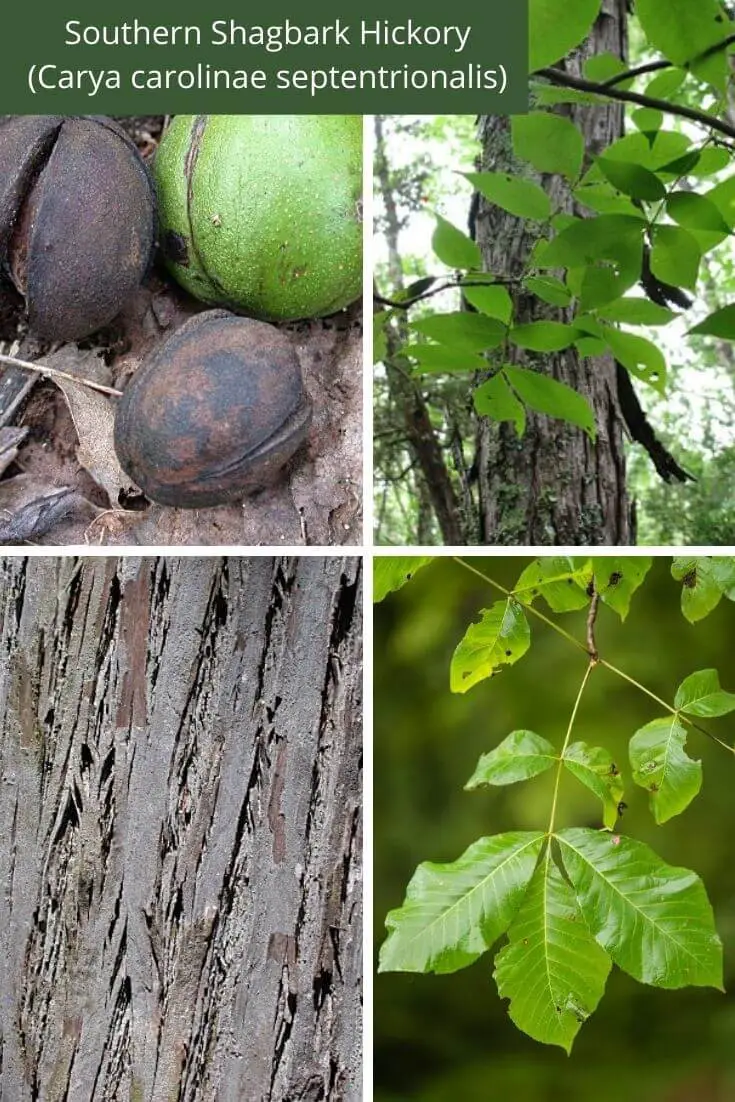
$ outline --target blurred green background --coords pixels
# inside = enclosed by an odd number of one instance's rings
[[[585,656],[531,615],[531,650],[512,668],[458,696],[448,692],[449,658],[469,623],[499,595],[455,562],[445,558],[429,565],[401,590],[375,607],[374,652],[374,928],[376,951],[384,936],[384,914],[402,903],[407,883],[419,861],[453,861],[478,837],[506,830],[544,828],[548,821],[553,773],[507,788],[462,791],[479,757],[517,727],[533,730],[560,746],[585,666]],[[492,954],[487,954],[471,967],[449,976],[380,974],[374,980],[374,1097],[383,1102],[506,1099],[523,1102],[725,1102],[735,1100],[735,1002],[731,995],[694,987],[672,992],[645,987],[614,968],[601,1004],[578,1036],[571,1054],[533,1042],[512,1025],[492,979]],[[725,984],[735,986],[735,758],[697,732],[689,735],[688,752],[704,762],[704,785],[698,798],[681,816],[658,828],[649,812],[646,793],[631,786],[626,743],[637,729],[663,712],[652,700],[599,666],[587,686],[573,738],[607,746],[624,773],[628,806],[619,829],[650,844],[669,863],[693,868],[705,881],[725,949]],[[724,688],[735,692],[735,605],[726,600],[700,624],[690,626],[680,612],[680,585],[670,577],[671,558],[657,559],[625,622],[601,605],[596,627],[600,654],[670,702],[681,679],[698,669],[717,667]],[[557,824],[600,826],[600,803],[572,777],[563,778]],[[473,557],[473,564],[510,588],[530,559]],[[731,745],[735,739],[735,716],[702,722]],[[586,612],[552,617],[583,640]]]

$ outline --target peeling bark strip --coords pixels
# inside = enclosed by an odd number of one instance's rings
[[[355,1100],[360,1098],[361,856],[361,572],[359,559],[0,559],[0,991],[0,1098],[15,1102],[265,1102],[269,1100]]]

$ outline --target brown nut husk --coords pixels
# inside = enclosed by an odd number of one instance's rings
[[[8,118],[0,127],[0,265],[26,299],[30,328],[37,336],[51,340],[78,340],[110,323],[134,293],[148,268],[154,242],[156,217],[155,196],[151,178],[134,144],[113,121],[99,117],[21,116]]]
[[[139,367],[118,403],[115,422],[115,446],[121,466],[150,499],[161,504],[187,508],[210,506],[238,500],[270,483],[306,439],[311,419],[311,406],[304,389],[299,363],[290,340],[270,324],[237,317],[225,311],[213,309],[188,320]]]

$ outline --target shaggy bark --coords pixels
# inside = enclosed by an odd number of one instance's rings
[[[525,435],[519,441],[512,426],[481,420],[478,432],[478,473],[483,543],[504,545],[623,544],[630,542],[629,507],[626,491],[622,422],[617,402],[614,359],[583,360],[574,349],[538,357],[516,350],[510,361],[533,366],[586,395],[594,411],[599,435],[595,445],[579,430],[557,419],[530,414]],[[520,220],[481,200],[475,229],[486,269],[507,278],[520,276],[536,239],[533,222]],[[606,51],[626,57],[626,0],[604,0],[602,11],[586,44],[565,63],[569,72],[579,73],[588,56]],[[582,131],[589,154],[600,152],[622,133],[623,111],[621,104],[593,106],[570,105],[562,108]],[[507,120],[492,116],[481,117],[482,170],[524,173],[528,169],[513,160]],[[551,197],[552,209],[581,214],[560,177],[536,177]],[[569,321],[563,311],[554,312],[531,296],[520,296],[517,302],[517,321],[524,322],[551,317]]]
[[[0,560],[0,773],[0,989],[0,1097],[13,1102],[133,1102],[358,1099],[360,1095],[361,884],[360,565],[355,559],[6,559]]]

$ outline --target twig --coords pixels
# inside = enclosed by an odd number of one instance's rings
[[[617,74],[603,82],[604,87],[611,88],[630,79],[653,72],[669,69],[674,67],[672,62],[665,60],[660,60],[640,65]],[[684,68],[691,69],[692,64],[705,60],[724,49],[735,42],[735,34],[732,34],[711,46],[701,54],[691,60]]]
[[[686,118],[700,125],[723,134],[731,138],[735,138],[735,128],[707,113],[686,106],[673,104],[668,101],[633,92],[621,90],[575,76],[553,68],[547,68],[538,71],[536,75],[545,77],[556,85],[604,96],[623,102],[635,103],[640,106],[652,108],[668,114]]]
[[[481,280],[470,280],[464,279],[448,282],[405,300],[396,300],[387,298],[376,293],[373,294],[373,301],[377,304],[400,310],[407,310],[416,303],[427,299],[447,290],[461,290],[468,287],[506,286],[520,283],[519,279],[511,279],[495,278],[492,282],[487,279]]]
[[[599,603],[599,594],[593,580],[592,585],[592,596],[587,619],[586,632],[586,636],[587,648],[590,658],[591,665],[596,665],[600,661],[595,639],[595,624]]]
[[[0,354],[0,363],[24,369],[52,378],[58,378],[85,386],[109,396],[122,397],[122,391],[99,384],[91,380],[54,368],[18,359],[14,357]]]

